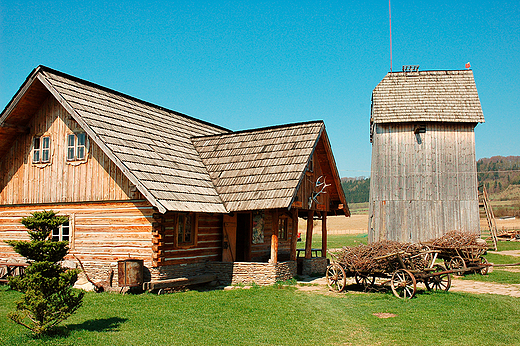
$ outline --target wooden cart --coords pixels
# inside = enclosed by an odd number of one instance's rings
[[[446,269],[441,265],[434,263],[438,254],[438,250],[425,250],[415,255],[411,255],[405,251],[401,251],[374,258],[374,260],[386,260],[396,264],[396,268],[393,272],[377,271],[360,271],[350,267],[346,263],[339,261],[333,256],[334,262],[327,267],[326,275],[327,283],[330,289],[339,292],[345,290],[347,278],[354,278],[357,283],[367,288],[374,284],[376,278],[383,278],[389,283],[393,293],[396,297],[406,299],[411,299],[415,294],[417,290],[417,283],[424,283],[428,290],[441,290],[448,291],[451,285],[451,271]],[[420,263],[427,263],[423,266],[415,266],[414,258],[420,256],[425,260]]]
[[[447,269],[454,270],[455,275],[462,275],[467,272],[477,272],[483,275],[487,275],[489,266],[488,261],[482,256],[487,252],[487,247],[477,246],[442,247],[438,246],[428,245],[434,250],[438,251],[438,257],[444,260],[444,263]]]

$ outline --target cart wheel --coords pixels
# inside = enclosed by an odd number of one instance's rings
[[[451,270],[462,269],[466,269],[466,265],[464,260],[462,257],[458,256],[455,256],[451,258],[449,267],[450,267]],[[460,271],[462,272],[456,272],[455,274],[459,276],[460,276],[464,275],[464,271]]]
[[[480,257],[480,262],[482,265],[486,265],[480,269],[480,274],[483,275],[487,275],[489,270],[489,267],[487,265],[489,263],[486,258],[482,257]]]
[[[356,272],[355,277],[356,284],[363,286],[364,290],[365,290],[374,285],[375,281],[375,276],[365,275],[357,273]]]
[[[428,290],[441,290],[448,291],[451,286],[451,277],[449,273],[444,273],[446,274],[435,275],[425,280],[425,285]],[[434,273],[437,272],[441,272],[447,270],[441,265],[438,264],[434,266],[435,269]]]
[[[346,275],[344,270],[342,266],[336,263],[333,263],[327,267],[326,276],[327,282],[329,289],[334,291],[339,292],[343,291],[346,285]]]
[[[399,298],[406,299],[411,299],[415,295],[416,291],[416,279],[412,273],[405,269],[400,269],[393,273],[391,280],[391,288],[395,296]]]

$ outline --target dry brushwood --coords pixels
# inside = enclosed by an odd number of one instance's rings
[[[366,245],[362,244],[354,247],[344,247],[338,251],[331,253],[337,262],[341,263],[347,271],[359,273],[392,273],[401,267],[399,257],[403,260],[404,264],[407,268],[424,269],[428,264],[426,249],[421,244],[409,243],[402,243],[394,241],[380,241]]]
[[[467,232],[461,231],[450,231],[443,236],[439,238],[433,240],[429,242],[433,247],[442,248],[454,248],[475,247],[484,249],[487,248],[487,244],[481,240],[479,235],[474,233]]]

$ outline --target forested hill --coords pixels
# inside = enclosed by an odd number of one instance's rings
[[[370,178],[360,177],[362,178],[341,178],[341,184],[344,191],[348,203],[357,203],[368,202],[369,200]]]
[[[478,180],[480,184],[484,183],[489,193],[498,193],[505,190],[511,185],[520,185],[520,156],[509,156],[505,157],[501,156],[494,156],[490,158],[483,158],[478,160],[477,163]]]

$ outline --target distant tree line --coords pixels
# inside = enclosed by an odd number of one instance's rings
[[[347,203],[357,203],[368,202],[369,200],[370,182],[370,178],[341,178],[341,184],[347,200]]]
[[[506,189],[511,185],[520,185],[520,156],[510,156],[506,157],[500,156],[495,156],[490,158],[485,158],[477,160],[477,175],[479,184],[484,184],[489,193],[498,193]]]

